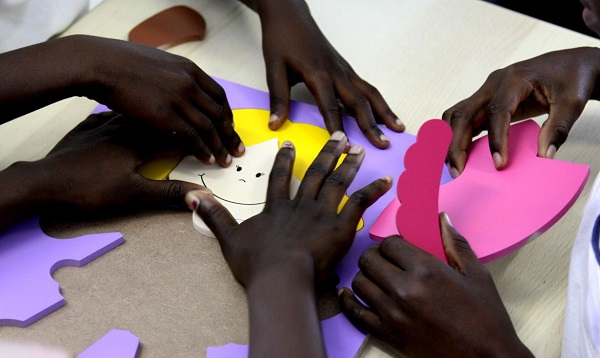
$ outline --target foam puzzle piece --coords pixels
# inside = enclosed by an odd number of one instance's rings
[[[204,38],[206,30],[206,23],[203,17],[196,11],[186,6],[174,6],[158,13],[145,20],[133,28],[129,33],[128,37],[129,41],[152,47],[159,47],[164,49],[187,42],[196,41],[200,41]]]
[[[366,336],[359,331],[347,320],[343,314],[339,314],[321,322],[321,326],[327,357],[332,358],[343,358],[354,357],[359,350]],[[207,358],[243,358],[248,356],[248,346],[231,343],[218,347],[207,347]]]
[[[88,235],[70,239],[58,239],[52,238],[43,233],[39,225],[39,218],[36,217],[22,222],[11,227],[0,234],[0,325],[10,326],[25,327],[63,306],[65,301],[59,290],[59,285],[50,275],[59,268],[65,266],[82,266],[93,260],[124,242],[122,234],[118,233],[108,233]]]
[[[487,136],[474,141],[464,172],[456,179],[440,187],[439,198],[439,211],[447,212],[454,226],[470,243],[472,248],[482,262],[487,262],[505,255],[519,248],[548,229],[566,213],[579,196],[589,176],[589,166],[585,165],[537,157],[537,139],[540,129],[535,121],[530,120],[511,125],[509,135],[509,149],[510,159],[506,168],[501,171],[495,170],[489,149],[489,141]],[[394,217],[401,203],[394,198],[370,230],[371,237],[377,241],[397,232]]]
[[[131,332],[126,330],[113,329],[77,356],[77,358],[103,358],[107,357],[116,358],[135,358],[140,344],[140,338],[136,336]]]
[[[274,138],[258,144],[247,146],[245,154],[238,158],[234,157],[230,166],[226,168],[215,165],[206,165],[192,156],[185,157],[169,175],[170,180],[180,180],[199,184],[211,190],[219,202],[227,208],[232,215],[239,223],[262,212],[265,205],[268,183],[268,179],[271,169],[279,148],[278,139]],[[209,237],[214,237],[214,235],[196,212],[193,212],[193,226],[202,234]],[[290,195],[293,197],[297,191],[299,181],[294,179]]]
[[[401,205],[396,214],[396,228],[406,240],[445,261],[446,259],[439,229],[438,208],[438,202],[440,183],[440,179],[444,165],[447,152],[452,139],[452,131],[449,125],[441,120],[431,120],[424,123],[418,131],[416,142],[408,150],[404,158],[405,171],[400,175],[397,184],[397,194]]]

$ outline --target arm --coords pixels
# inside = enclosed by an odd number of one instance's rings
[[[271,101],[271,116],[269,124],[270,129],[279,129],[283,124],[289,115],[290,87],[304,81],[315,98],[329,132],[343,131],[342,112],[338,100],[355,116],[359,126],[371,143],[379,148],[388,148],[389,141],[375,123],[384,123],[388,128],[399,132],[404,130],[405,126],[393,112],[377,89],[357,75],[352,68],[327,40],[312,17],[305,0],[240,0],[260,15],[263,37],[263,50],[267,73],[267,80]]]
[[[238,156],[245,150],[233,128],[232,114],[223,89],[192,62],[184,58],[159,50],[122,41],[81,35],[58,39],[0,54],[0,105],[3,109],[0,115],[0,124],[57,101],[73,96],[85,96],[104,104],[116,111],[154,126],[169,133],[175,133],[193,152],[198,158],[208,163],[216,162],[225,167],[231,162],[231,154]]]
[[[597,83],[600,73],[600,48],[578,48],[573,49],[553,52],[520,62],[494,72],[490,75],[480,89],[470,97],[460,102],[444,112],[443,117],[453,128],[454,136],[448,154],[449,163],[453,177],[458,176],[464,169],[472,138],[484,130],[489,130],[490,149],[496,169],[503,169],[508,161],[508,128],[511,122],[543,114],[548,114],[547,120],[542,127],[538,141],[538,157],[553,158],[559,147],[566,141],[569,131],[582,112],[588,100],[600,98]]]
[[[69,210],[79,214],[96,212],[108,208],[114,209],[135,208],[163,205],[185,207],[184,197],[187,192],[200,188],[194,184],[176,181],[160,180],[149,180],[137,172],[139,168],[159,154],[168,151],[181,151],[178,143],[172,138],[146,125],[113,113],[104,113],[90,116],[65,136],[44,159],[32,162],[17,162],[0,173],[0,231],[27,217],[48,211]]]
[[[278,357],[325,357],[325,352],[316,307],[315,286],[327,277],[351,246],[357,225],[364,211],[391,187],[391,178],[379,179],[353,194],[339,214],[337,209],[342,197],[354,178],[364,158],[364,150],[359,146],[353,146],[340,166],[334,170],[336,163],[347,143],[346,135],[336,131],[307,171],[295,199],[289,199],[289,187],[295,153],[292,143],[284,143],[277,156],[270,176],[266,203],[264,211],[240,224],[219,204],[208,190],[189,193],[185,201],[194,208],[218,239],[224,256],[236,278],[247,290],[250,314],[250,355],[257,357],[273,356]]]
[[[364,252],[359,261],[360,271],[352,282],[354,294],[347,288],[340,291],[340,303],[343,311],[354,324],[386,343],[401,356],[416,357],[436,356],[453,357],[534,357],[519,339],[488,271],[479,261],[466,240],[453,229],[446,215],[440,215],[440,226],[448,265],[431,255],[419,249],[397,236],[388,238]],[[370,307],[365,306],[356,299],[355,294]]]

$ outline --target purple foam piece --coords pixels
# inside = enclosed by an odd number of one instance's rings
[[[243,345],[232,343],[225,344],[227,345],[216,347],[207,347],[207,358],[237,358],[248,357],[249,349],[248,345]]]
[[[88,235],[70,239],[58,239],[52,238],[43,233],[39,225],[38,217],[21,222],[0,233],[0,311],[0,325],[10,326],[25,327],[61,307],[65,304],[64,298],[59,291],[59,284],[50,276],[54,271],[63,266],[82,266],[124,242],[122,234],[118,233],[108,233]]]
[[[326,353],[329,358],[343,358],[354,357],[360,348],[366,336],[359,331],[347,320],[343,314],[339,314],[321,322],[322,332],[325,344]],[[248,346],[230,343],[223,346],[217,347],[207,347],[207,358],[240,358],[248,356]]]
[[[131,332],[126,330],[113,329],[77,356],[77,358],[135,358],[140,342],[140,338],[136,336]]]

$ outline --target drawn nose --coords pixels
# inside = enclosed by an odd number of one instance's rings
[[[244,179],[239,179],[239,181],[247,182],[244,180]]]

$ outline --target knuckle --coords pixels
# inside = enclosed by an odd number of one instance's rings
[[[343,186],[346,182],[346,177],[338,172],[333,172],[332,174],[328,176],[326,180],[326,184],[336,186]]]
[[[367,270],[372,267],[373,257],[376,254],[370,249],[368,249],[360,256],[358,264],[360,269],[363,270]]]
[[[558,137],[558,141],[559,140],[561,144],[565,142],[569,134],[571,127],[571,123],[566,120],[561,120],[554,124],[553,128]]]
[[[224,89],[219,85],[218,84],[215,88],[214,92],[215,96],[218,99],[222,102],[226,101],[227,99],[226,93]]]
[[[339,117],[343,114],[342,113],[340,106],[335,102],[331,102],[333,103],[328,103],[321,107],[323,112],[326,116],[335,117]]]
[[[394,250],[393,248],[395,245],[397,239],[398,241],[398,236],[394,235],[396,236],[391,236],[384,239],[380,244],[380,251],[385,253],[389,253]]]
[[[351,108],[357,109],[362,108],[369,109],[370,111],[370,103],[367,97],[366,97],[358,93],[351,97],[351,98],[347,103],[347,105]]]
[[[278,95],[271,93],[270,96],[269,95],[271,105],[274,105],[283,106],[287,104],[287,102],[285,99]]]
[[[309,167],[305,174],[305,177],[322,177],[326,176],[329,172],[327,169],[319,165],[315,165],[310,167]]]
[[[270,175],[269,176],[270,178],[275,180],[280,178],[284,178],[288,176],[289,171],[288,169],[281,166],[274,166],[271,171]]]
[[[167,189],[167,197],[172,199],[176,199],[180,198],[184,196],[183,189],[181,183],[175,182],[171,182]]]
[[[369,203],[370,198],[368,194],[362,191],[358,191],[354,193],[353,193],[349,199],[349,201],[350,201],[357,205],[358,207],[363,208],[367,207]]]

